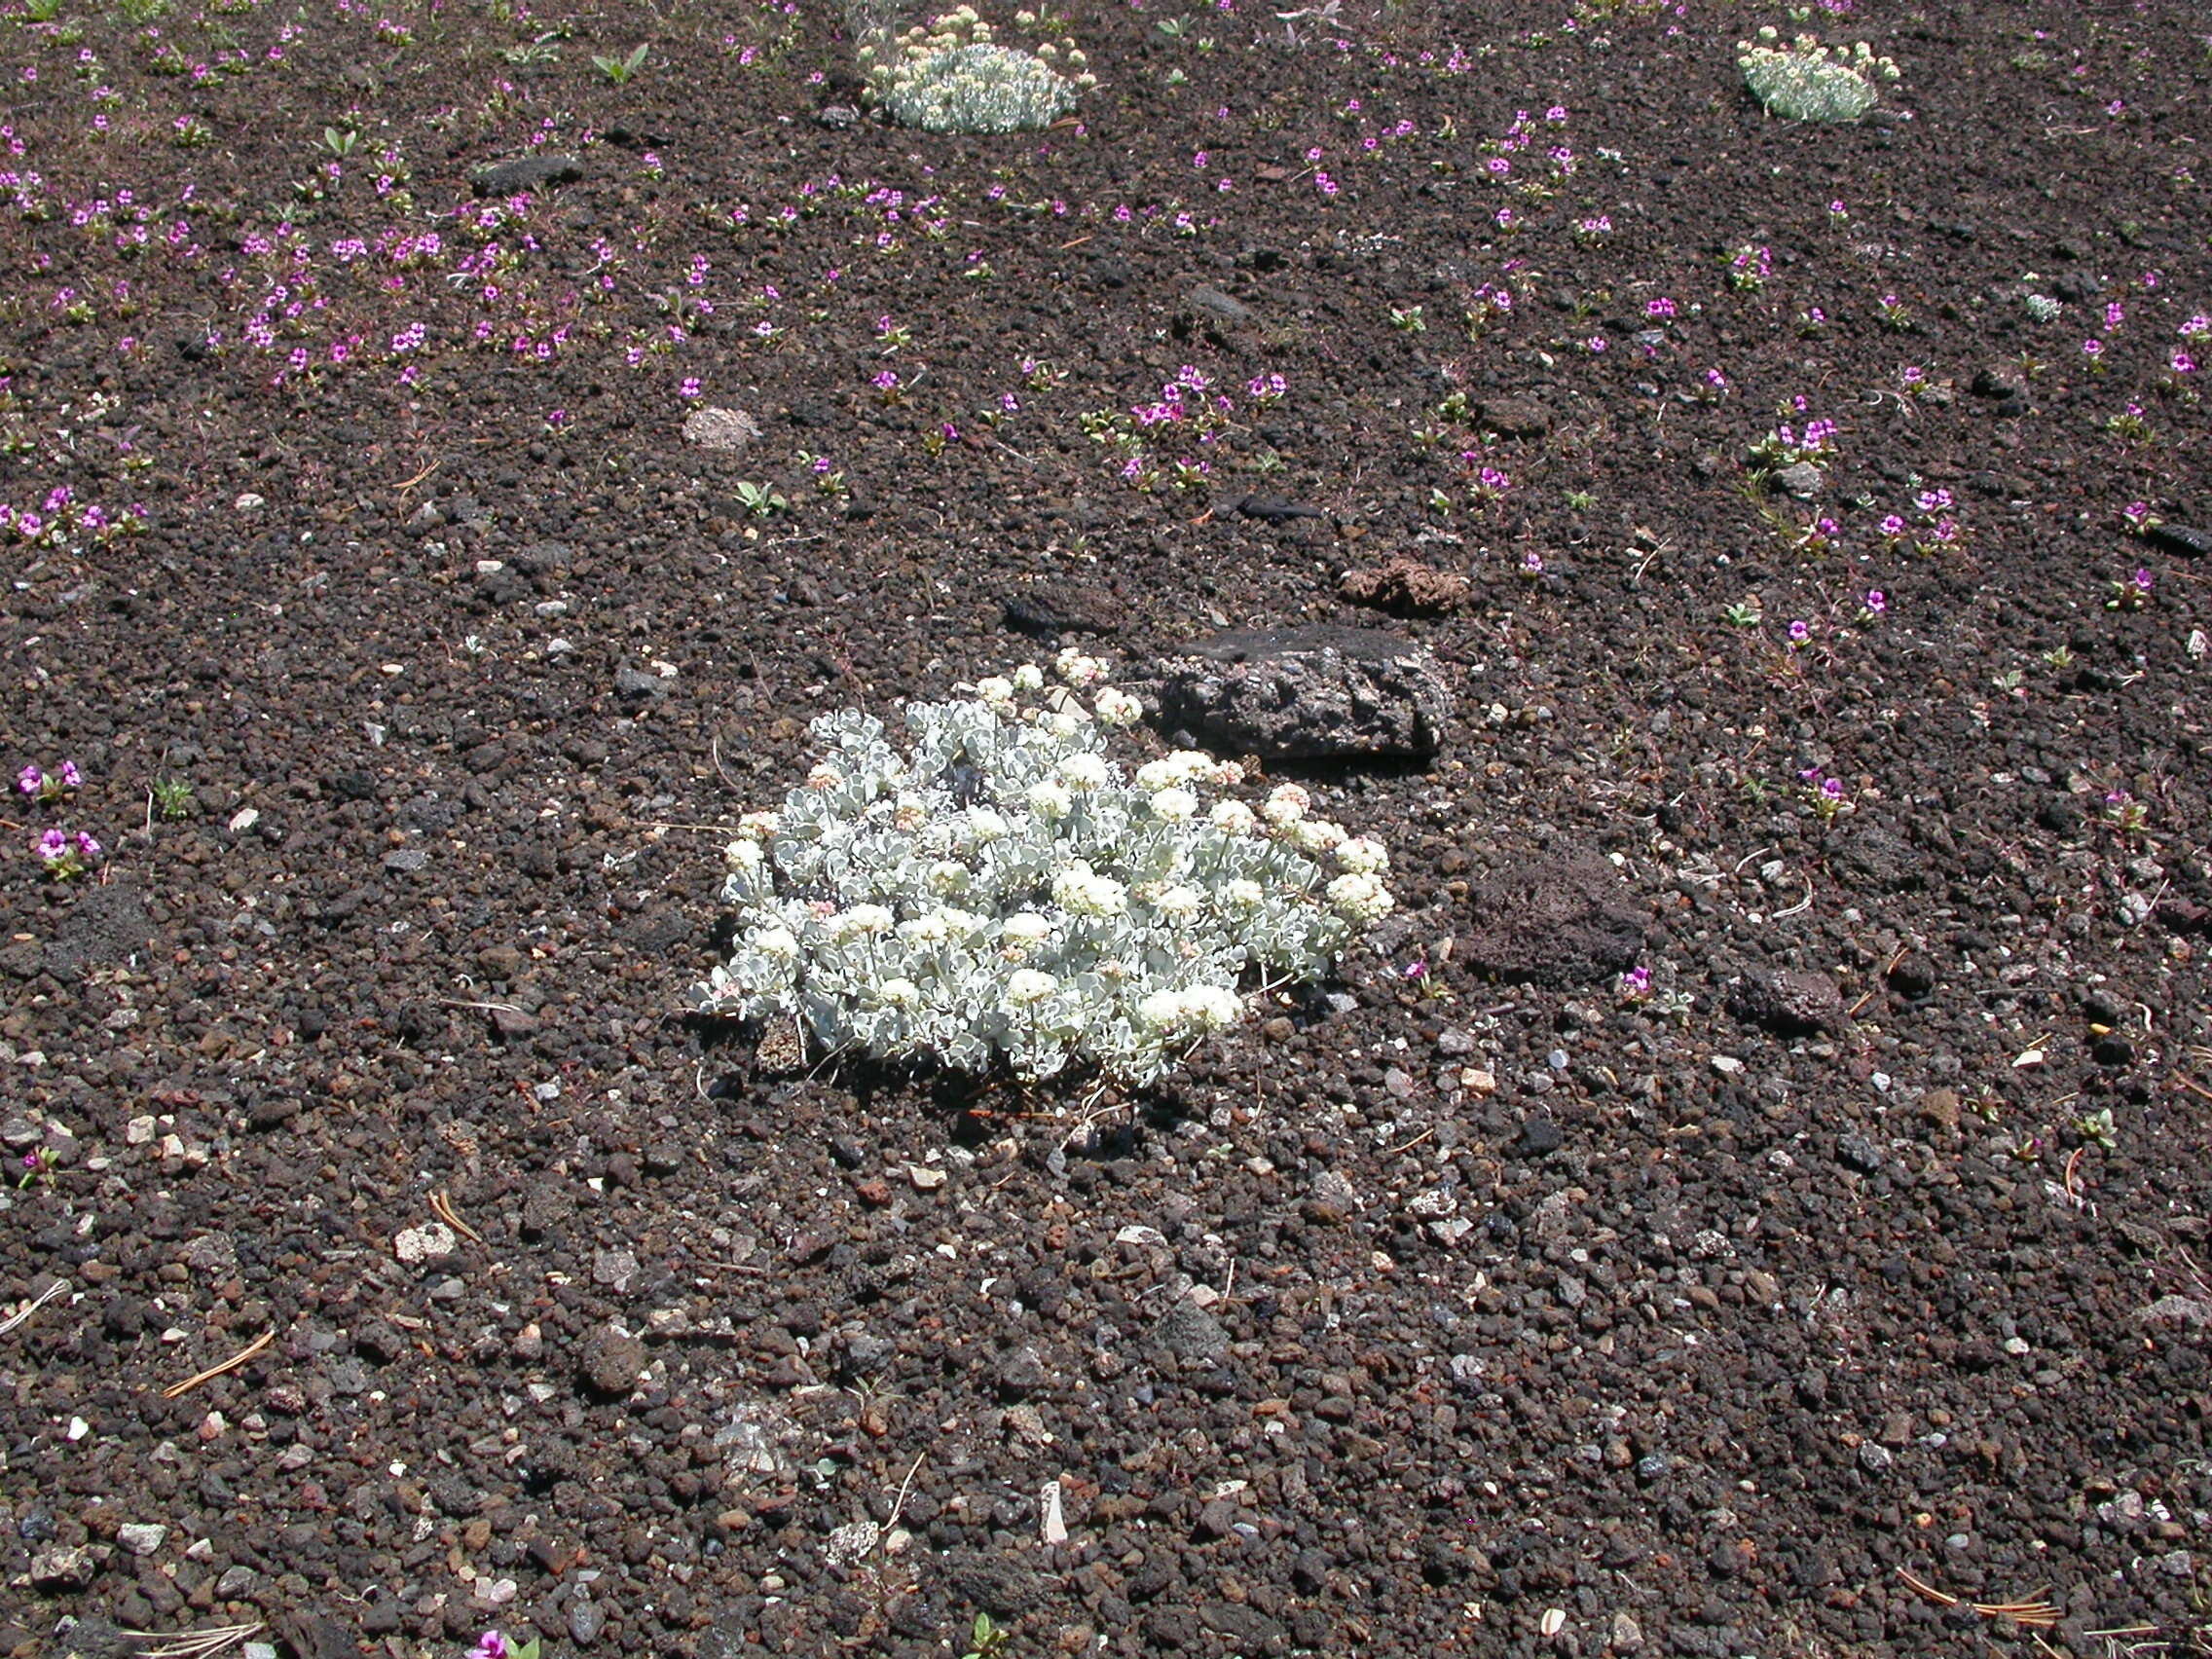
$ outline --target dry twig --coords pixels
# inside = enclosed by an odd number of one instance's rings
[[[58,1279],[30,1301],[16,1313],[4,1320],[0,1320],[0,1335],[4,1335],[23,1324],[45,1304],[69,1291],[70,1283],[65,1279]]]
[[[1908,952],[1909,946],[1900,945],[1891,958],[1884,966],[1875,986],[1869,988],[1848,1011],[1847,1018],[1856,1018],[1861,1009],[1877,994],[1890,976],[1901,964]]]
[[[442,1191],[431,1195],[427,1203],[440,1220],[481,1246],[485,1241],[483,1236],[458,1215],[449,1197]]]
[[[413,477],[396,486],[397,491],[403,494],[429,477],[442,463],[442,459],[433,459],[424,469]]]
[[[162,1391],[165,1399],[175,1399],[209,1381],[243,1366],[273,1344],[276,1333],[273,1326],[246,1347],[230,1358]]]
[[[2040,1589],[2027,1600],[1994,1604],[1965,1603],[1970,1609],[1986,1618],[2007,1620],[2033,1629],[2054,1628],[2062,1616],[2059,1607],[2041,1599]],[[1949,1595],[1926,1583],[1900,1567],[1898,1574],[1915,1592],[1944,1607],[1962,1605],[1960,1598]]]
[[[264,1628],[261,1621],[211,1627],[203,1631],[166,1636],[148,1632],[125,1631],[120,1633],[135,1643],[149,1643],[138,1648],[138,1659],[208,1659],[225,1648],[242,1641]]]

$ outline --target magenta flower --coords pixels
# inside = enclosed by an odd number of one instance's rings
[[[1809,624],[1805,620],[1792,620],[1788,627],[1788,636],[1793,645],[1801,645],[1809,642],[1811,631]]]
[[[19,793],[26,795],[35,795],[41,793],[45,783],[45,775],[35,763],[26,763],[17,777],[17,787]]]
[[[1886,611],[1888,603],[1885,594],[1880,590],[1869,590],[1865,596],[1864,605],[1869,613],[1878,616]]]
[[[499,1630],[489,1630],[482,1635],[465,1659],[511,1659],[512,1649],[507,1640]]]

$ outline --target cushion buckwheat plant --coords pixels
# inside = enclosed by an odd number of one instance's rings
[[[992,28],[965,4],[891,41],[871,41],[859,48],[872,96],[900,125],[939,133],[1001,134],[1042,129],[1074,108],[1078,90],[1095,85],[1082,51],[1042,43],[1032,52],[995,44]],[[1062,75],[1052,63],[1063,55],[1074,76]]]
[[[739,912],[734,952],[694,993],[702,1012],[752,1021],[795,1014],[816,1051],[982,1071],[1001,1061],[1027,1082],[1083,1064],[1133,1085],[1155,1081],[1202,1038],[1245,1017],[1238,982],[1248,969],[1298,979],[1319,976],[1356,932],[1391,909],[1384,847],[1315,815],[1302,787],[1281,784],[1256,807],[1234,795],[1242,769],[1186,750],[1124,772],[1105,753],[1108,732],[1140,718],[1138,700],[1107,685],[1100,661],[1065,650],[1054,686],[1033,666],[976,684],[969,699],[908,706],[904,749],[893,745],[881,720],[849,709],[812,723],[828,752],[778,812],[747,813],[731,845],[724,897]]]
[[[1738,42],[1738,63],[1752,93],[1769,113],[1792,122],[1846,124],[1861,121],[1879,101],[1876,80],[1897,82],[1899,70],[1889,56],[1876,57],[1863,40],[1849,52],[1821,46],[1813,34],[1801,34],[1787,45],[1779,45],[1779,31],[1768,25],[1758,30],[1758,40]]]

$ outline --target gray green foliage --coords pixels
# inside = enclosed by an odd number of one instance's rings
[[[1811,34],[1802,34],[1787,45],[1778,45],[1777,30],[1763,27],[1756,42],[1739,42],[1739,62],[1748,86],[1768,112],[1786,121],[1847,125],[1862,119],[1879,101],[1876,80],[1897,81],[1899,72],[1891,58],[1876,58],[1864,41],[1849,52],[1822,47]]]
[[[861,47],[859,55],[866,67],[871,94],[899,125],[935,132],[994,134],[1039,129],[1075,108],[1078,89],[1094,84],[1080,51],[1068,48],[1063,57],[1074,76],[1062,74],[1052,65],[1064,55],[1049,41],[1030,51],[999,45],[973,8],[964,6],[935,18],[928,28],[912,27],[895,41],[880,35]]]
[[[1204,1038],[1248,1016],[1238,979],[1254,969],[1299,980],[1318,977],[1344,946],[1391,908],[1383,846],[1312,813],[1306,790],[1282,784],[1256,810],[1231,793],[1243,770],[1196,752],[1174,752],[1124,774],[1106,757],[1106,733],[1140,718],[1138,699],[1101,684],[1106,665],[1069,650],[1055,664],[1069,685],[1049,690],[1035,666],[977,683],[969,700],[908,706],[903,750],[878,719],[850,709],[813,722],[828,752],[778,812],[746,814],[731,845],[723,899],[738,911],[733,952],[695,991],[702,1012],[747,1021],[797,1017],[818,1053],[852,1052],[980,1072],[1002,1060],[1024,1081],[1086,1063],[1131,1084],[1156,1080]]]

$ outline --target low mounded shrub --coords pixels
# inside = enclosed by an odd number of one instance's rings
[[[971,7],[963,6],[891,41],[879,39],[863,44],[858,54],[866,71],[871,97],[900,125],[934,132],[998,134],[1042,129],[1076,107],[1078,90],[1096,85],[1082,52],[1044,42],[1031,51],[996,44],[992,29]],[[1053,62],[1063,56],[1074,76],[1060,74]]]
[[[977,1073],[1003,1062],[1025,1081],[1083,1065],[1138,1085],[1159,1078],[1202,1039],[1247,1017],[1239,980],[1250,972],[1297,981],[1321,976],[1357,931],[1389,911],[1384,847],[1313,814],[1308,791],[1284,783],[1254,806],[1235,795],[1243,770],[1197,752],[1175,752],[1125,774],[1106,754],[1108,732],[1139,719],[1137,699],[1103,684],[1105,665],[1069,650],[1056,663],[1065,684],[1049,687],[1037,667],[979,682],[965,700],[909,705],[903,748],[875,718],[848,709],[812,724],[828,751],[779,811],[745,815],[722,896],[738,912],[733,952],[694,993],[701,1012],[750,1021],[795,1015],[814,1053],[937,1063]]]
[[[1821,46],[1813,34],[1800,34],[1787,46],[1778,46],[1779,32],[1771,26],[1760,28],[1757,41],[1738,42],[1739,63],[1749,88],[1769,113],[1787,121],[1830,124],[1856,123],[1880,101],[1875,81],[1896,82],[1899,72],[1891,58],[1874,56],[1869,46],[1862,41],[1848,53]]]

